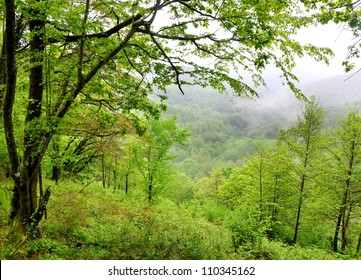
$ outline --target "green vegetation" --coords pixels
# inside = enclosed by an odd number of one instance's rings
[[[315,98],[308,99],[295,85],[297,78],[292,73],[296,58],[307,55],[326,63],[332,53],[330,49],[301,44],[293,38],[299,29],[331,21],[348,24],[359,37],[359,1],[250,1],[246,0],[218,1],[159,0],[153,1],[104,1],[30,0],[26,1],[0,0],[0,116],[0,219],[1,259],[341,259],[360,258],[361,236],[360,174],[361,154],[361,124],[358,112],[350,112],[340,123],[325,127],[325,112]],[[247,108],[239,106],[239,98],[255,98],[265,90],[263,72],[269,64],[275,66],[284,83],[304,106],[297,119],[287,118],[288,112],[277,114],[258,108],[256,102]],[[354,45],[344,66],[348,72],[354,67],[352,60],[360,55]],[[181,99],[186,92],[195,96],[190,107]]]

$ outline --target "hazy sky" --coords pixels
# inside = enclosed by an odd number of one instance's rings
[[[339,75],[345,74],[344,69],[341,62],[344,61],[348,51],[347,47],[352,44],[354,40],[350,31],[345,29],[341,26],[332,23],[324,26],[315,27],[310,29],[304,29],[300,31],[297,37],[301,43],[310,43],[317,46],[330,48],[334,51],[335,55],[334,57],[330,59],[330,64],[328,67],[325,63],[317,62],[310,58],[303,58],[297,61],[297,65],[295,72],[303,82],[307,82]]]

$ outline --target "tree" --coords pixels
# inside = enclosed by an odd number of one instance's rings
[[[125,1],[87,1],[83,4],[75,4],[70,1],[57,1],[31,0],[16,3],[12,0],[6,0],[6,88],[4,100],[4,125],[11,172],[14,184],[11,220],[17,219],[24,234],[32,223],[39,223],[31,218],[37,208],[37,179],[39,175],[39,167],[58,128],[63,119],[81,97],[94,102],[92,92],[103,92],[103,97],[94,99],[100,107],[116,97],[116,102],[127,104],[128,114],[135,107],[141,107],[133,97],[139,95],[147,96],[155,86],[163,90],[172,83],[177,84],[181,92],[184,84],[210,85],[222,93],[229,89],[239,96],[257,95],[255,89],[241,80],[241,76],[231,78],[230,69],[237,73],[242,69],[251,72],[255,86],[263,83],[261,73],[267,64],[274,63],[282,72],[287,84],[301,97],[292,82],[295,78],[290,72],[294,64],[294,57],[306,54],[323,59],[331,51],[307,46],[302,46],[291,38],[297,29],[310,24],[312,20],[299,15],[302,11],[298,1],[191,1],[187,0]],[[25,75],[26,69],[20,67],[29,63],[29,79],[24,131],[20,132],[23,140],[17,143],[12,119],[15,94],[20,90],[16,88],[17,67],[19,75]],[[26,23],[21,32],[17,32],[18,21]],[[206,59],[213,60],[213,67],[203,66]],[[25,54],[16,60],[15,53],[21,49]],[[103,91],[105,83],[112,89]],[[305,6],[312,7],[313,3],[304,2]],[[159,20],[165,17],[170,21]]]
[[[361,117],[355,112],[351,112],[346,119],[342,121],[341,126],[337,131],[336,146],[335,150],[333,153],[337,162],[337,180],[334,185],[338,186],[336,195],[340,200],[338,204],[338,212],[333,241],[333,249],[336,253],[338,249],[339,234],[341,233],[341,250],[344,251],[348,243],[348,232],[352,217],[352,212],[360,205],[361,183],[360,169],[361,163]]]
[[[149,118],[146,119],[146,131],[140,138],[138,142],[133,145],[133,159],[138,169],[141,174],[148,189],[148,201],[152,203],[154,188],[157,183],[161,183],[163,179],[169,170],[169,162],[172,157],[168,154],[173,145],[184,145],[189,135],[187,131],[179,128],[176,123],[176,119],[174,117],[169,119],[162,119],[158,120]]]
[[[294,161],[297,162],[298,184],[298,193],[297,212],[294,233],[292,243],[296,244],[300,224],[301,212],[305,197],[305,193],[307,185],[311,178],[315,176],[314,169],[315,164],[322,148],[322,133],[324,114],[324,110],[319,105],[314,96],[305,106],[302,113],[302,118],[298,117],[296,125],[288,130],[282,132],[280,137],[281,141],[285,143],[294,154]]]

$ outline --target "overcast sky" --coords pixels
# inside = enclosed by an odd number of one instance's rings
[[[297,61],[297,66],[294,72],[298,75],[302,82],[307,82],[316,80],[345,74],[344,69],[341,62],[344,61],[348,51],[347,47],[353,43],[354,41],[352,34],[349,30],[345,30],[342,26],[338,25],[332,23],[324,26],[315,27],[310,29],[304,29],[300,31],[297,38],[302,43],[310,43],[317,46],[330,48],[334,51],[335,55],[334,57],[330,59],[330,66],[320,62],[316,62],[310,58],[303,58]]]

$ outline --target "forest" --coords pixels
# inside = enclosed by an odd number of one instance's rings
[[[361,122],[359,89],[361,74],[356,65],[360,58],[361,1],[341,0],[330,1],[318,0],[281,1],[277,0],[221,0],[217,1],[185,0],[92,1],[0,0],[0,241],[0,259],[53,260],[287,260],[340,260],[361,259]],[[345,50],[344,76],[304,85],[293,73],[297,57],[309,56],[320,63],[328,63],[333,54],[330,48],[302,44],[294,38],[299,29],[335,22],[352,32],[357,42]],[[278,68],[274,78],[279,80],[286,92],[281,94],[266,83],[265,74],[269,66]],[[337,80],[349,81],[336,87]]]

